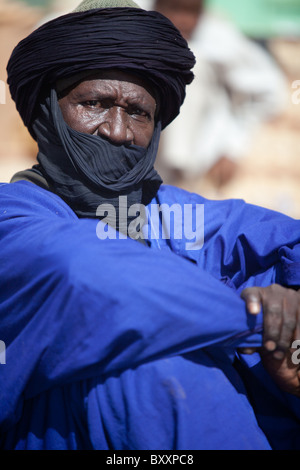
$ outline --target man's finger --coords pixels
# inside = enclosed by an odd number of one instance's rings
[[[276,301],[276,299],[273,299],[268,302],[264,302],[263,308],[264,314],[264,325],[263,344],[266,350],[271,352],[276,350],[278,342],[280,338],[282,323],[282,311],[283,309],[281,301]]]
[[[297,296],[298,294],[298,299],[297,314],[296,325],[294,335],[294,340],[300,340],[300,291],[298,291]]]
[[[247,288],[243,290],[241,294],[241,298],[246,302],[246,306],[249,313],[255,315],[259,314],[261,310],[262,306],[261,301],[261,295],[259,289],[260,288],[253,287],[251,288]]]
[[[278,359],[282,359],[287,351],[290,347],[293,339],[297,323],[298,298],[295,292],[289,291],[287,295],[282,300],[282,324],[281,328],[280,337],[277,343],[277,350],[274,354],[274,357]]]
[[[242,354],[250,355],[258,351],[259,349],[260,348],[255,348],[247,347],[249,348],[244,347],[246,348],[240,348],[239,347],[238,352]]]

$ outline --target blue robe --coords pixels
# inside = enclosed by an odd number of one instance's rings
[[[262,313],[255,317],[247,314],[240,292],[248,286],[266,286],[275,282],[288,286],[300,285],[300,222],[278,213],[247,204],[240,200],[212,201],[170,186],[162,186],[151,207],[176,204],[183,208],[185,204],[204,205],[204,245],[199,249],[187,249],[189,240],[177,237],[172,229],[169,238],[160,235],[147,246],[125,237],[101,240],[97,236],[98,220],[81,219],[57,196],[29,182],[0,185],[0,340],[6,344],[6,364],[0,364],[0,448],[5,449],[160,449],[168,450],[207,449],[300,449],[300,422],[299,399],[280,390],[262,368],[259,357],[238,355],[235,348],[243,346],[260,346],[262,335]]]

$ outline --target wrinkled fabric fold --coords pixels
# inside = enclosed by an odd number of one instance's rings
[[[139,73],[158,89],[160,94],[162,128],[166,127],[178,114],[185,97],[185,86],[193,80],[192,69],[195,63],[195,59],[185,40],[171,22],[160,13],[133,8],[110,8],[70,14],[59,17],[43,25],[16,46],[7,67],[8,79],[11,95],[24,122],[33,136],[32,124],[39,95],[60,79],[73,75],[84,70],[91,70],[116,68],[137,74]]]

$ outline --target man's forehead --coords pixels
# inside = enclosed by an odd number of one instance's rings
[[[100,89],[104,90],[108,90],[111,84],[115,83],[118,84],[131,84],[135,85],[135,92],[141,95],[146,91],[157,101],[157,93],[147,80],[137,74],[115,69],[109,69],[107,70],[90,71],[85,73],[81,73],[78,77],[74,76],[66,80],[62,80],[57,83],[57,91],[61,94],[65,91],[67,92],[72,90],[80,93],[86,90],[93,91],[91,90],[99,91]]]
[[[134,84],[146,89],[150,88],[150,85],[148,81],[142,77],[134,73],[127,72],[122,70],[114,69],[109,69],[107,70],[102,70],[96,71],[88,76],[85,80],[86,81],[102,80],[105,81],[107,80],[121,82],[126,82]]]

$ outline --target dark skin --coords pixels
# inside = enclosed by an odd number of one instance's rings
[[[155,123],[156,101],[150,88],[145,81],[124,72],[111,70],[103,73],[99,73],[80,83],[69,91],[59,102],[64,119],[70,127],[80,132],[93,135],[98,135],[110,141],[116,145],[135,145],[147,148],[151,140],[153,134]]]
[[[156,102],[154,93],[146,82],[130,74],[114,70],[110,70],[96,75],[78,84],[66,92],[59,102],[64,119],[71,128],[84,133],[101,136],[115,145],[129,145],[133,144],[147,148],[151,140],[155,125]],[[300,338],[300,291],[286,288],[276,284],[265,288],[261,287],[246,288],[241,295],[250,314],[257,315],[263,309],[264,323],[263,345],[260,352],[265,367],[280,387],[300,397],[300,379],[299,366],[292,364],[290,347],[293,341]]]
[[[286,288],[276,284],[264,288],[258,287],[247,288],[242,292],[241,297],[245,300],[249,313],[256,315],[263,309],[264,334],[263,332],[263,346],[257,349],[251,348],[241,350],[242,353],[251,354],[256,351],[260,353],[264,367],[282,390],[300,397],[300,365],[292,363],[292,354],[295,350],[291,349],[293,341],[300,339],[300,290]]]

